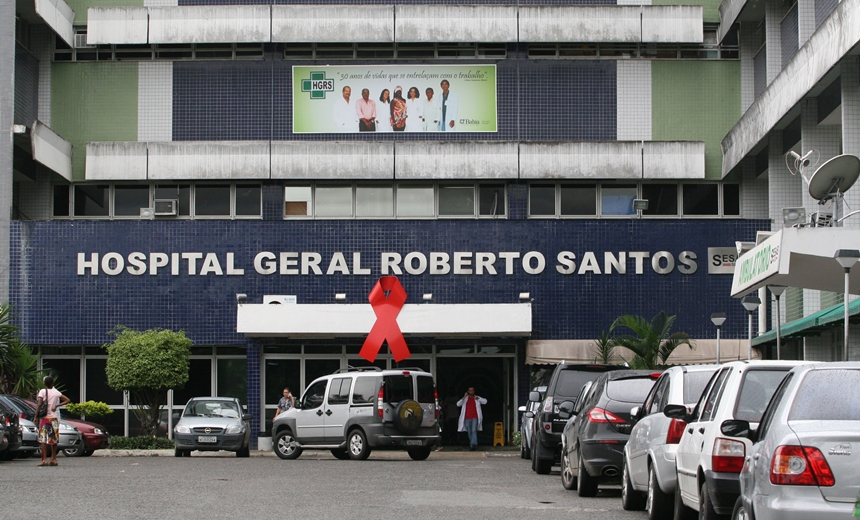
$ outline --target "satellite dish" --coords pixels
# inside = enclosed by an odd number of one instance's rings
[[[822,202],[830,199],[846,192],[850,189],[860,176],[860,158],[853,155],[844,154],[831,158],[819,167],[811,177],[809,181],[808,191],[811,197]]]

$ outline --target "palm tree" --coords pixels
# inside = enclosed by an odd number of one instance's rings
[[[614,356],[614,348],[615,346],[611,338],[610,339],[606,330],[600,332],[599,336],[594,343],[595,363],[611,364]]]
[[[668,316],[663,310],[649,322],[639,316],[626,315],[618,317],[610,328],[610,333],[619,327],[623,327],[631,330],[634,334],[618,335],[611,339],[613,344],[630,350],[635,355],[629,362],[632,369],[653,369],[666,365],[668,358],[677,347],[684,344],[689,345],[692,350],[695,346],[687,333],[681,332],[669,333],[677,316]]]

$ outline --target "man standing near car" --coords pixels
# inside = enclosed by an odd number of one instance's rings
[[[463,398],[456,403],[461,409],[458,427],[458,431],[464,431],[468,432],[470,447],[470,451],[475,451],[478,443],[477,438],[477,432],[482,430],[482,405],[488,404],[485,398],[476,395],[474,387],[469,387]]]
[[[56,460],[59,437],[59,421],[56,409],[70,402],[70,400],[60,392],[54,388],[54,379],[50,376],[46,376],[43,380],[45,388],[38,393],[36,408],[37,415],[43,402],[46,403],[46,415],[39,418],[39,435],[38,439],[41,446],[41,463],[37,466],[57,466],[57,460]],[[46,460],[48,453],[48,445],[51,445],[51,456],[49,460]]]

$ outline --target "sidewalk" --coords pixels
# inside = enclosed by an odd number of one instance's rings
[[[452,446],[444,446],[441,451],[432,451],[429,458],[448,459],[474,459],[490,457],[520,457],[520,452],[517,446],[494,447],[484,446],[475,451],[469,451],[468,447]],[[122,450],[104,449],[94,451],[92,457],[174,457],[174,450]],[[373,450],[369,459],[401,459],[410,460],[405,450]],[[306,450],[300,458],[335,459],[328,450],[314,450]],[[193,451],[191,457],[236,457],[235,453],[223,451],[213,452],[207,452]],[[251,457],[276,457],[275,453],[270,450],[265,451],[253,450],[249,453]]]

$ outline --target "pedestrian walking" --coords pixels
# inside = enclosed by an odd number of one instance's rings
[[[470,447],[470,451],[476,451],[478,442],[477,437],[477,432],[482,430],[482,422],[483,418],[481,406],[487,404],[487,399],[476,395],[474,387],[469,387],[463,398],[456,403],[461,409],[458,427],[458,431],[464,431],[468,432]]]

